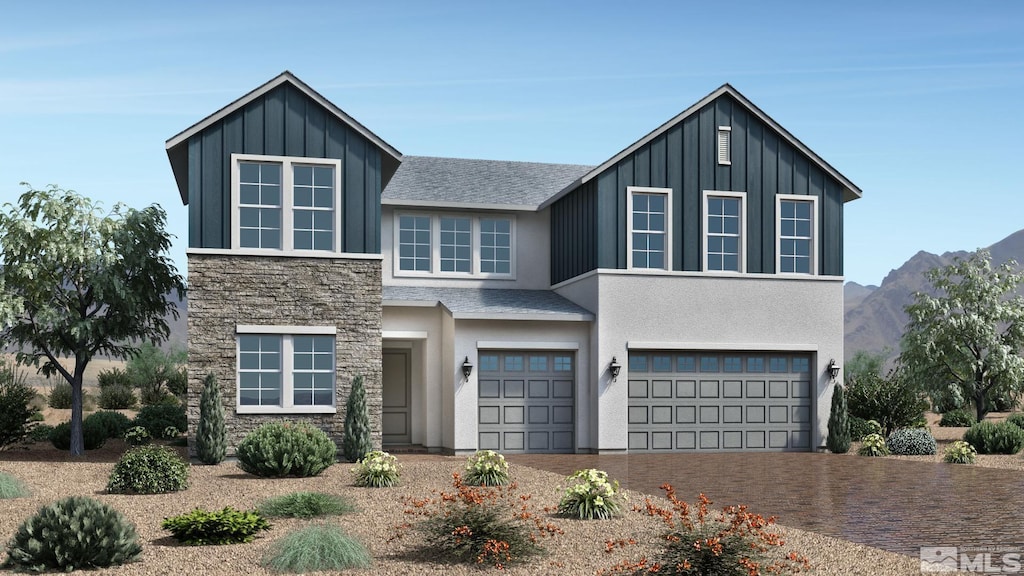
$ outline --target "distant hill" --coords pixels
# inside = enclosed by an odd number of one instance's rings
[[[913,293],[925,290],[928,286],[924,273],[931,268],[947,265],[957,256],[964,257],[970,253],[965,251],[950,252],[938,256],[921,250],[900,267],[890,272],[878,287],[861,285],[851,281],[844,286],[845,330],[845,355],[847,359],[860,350],[878,352],[888,349],[893,357],[898,353],[900,337],[908,320],[903,308],[913,301]],[[988,247],[995,263],[1002,263],[1010,259],[1024,264],[1024,229]]]

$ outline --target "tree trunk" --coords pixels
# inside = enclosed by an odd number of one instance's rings
[[[975,389],[976,391],[974,397],[976,408],[976,413],[977,421],[981,422],[987,413],[986,394],[984,390],[979,388],[976,385]]]
[[[72,409],[70,431],[70,456],[82,456],[84,452],[83,423],[83,385],[85,366],[80,360],[76,360],[76,364],[71,384],[72,390]]]

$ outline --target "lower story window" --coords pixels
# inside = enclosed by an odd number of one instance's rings
[[[240,330],[237,339],[237,410],[242,413],[275,412],[333,412],[335,395],[335,334],[308,334],[254,333]],[[247,327],[257,330],[261,327]]]

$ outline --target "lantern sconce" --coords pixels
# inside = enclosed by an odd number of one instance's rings
[[[827,370],[831,381],[835,381],[839,374],[840,370],[839,366],[834,359],[831,359],[828,365]]]
[[[616,381],[621,371],[622,366],[618,363],[616,357],[613,358],[608,368],[611,375],[613,381]]]
[[[462,365],[462,371],[464,378],[468,381],[472,373],[473,368],[473,364],[468,360],[468,356],[467,355]]]

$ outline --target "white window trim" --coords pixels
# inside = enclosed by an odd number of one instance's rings
[[[458,279],[495,279],[514,280],[516,276],[516,254],[517,250],[516,217],[510,214],[487,215],[445,212],[440,213],[407,211],[396,211],[393,220],[393,245],[392,249],[393,273],[394,277],[416,277]],[[471,255],[470,272],[440,272],[440,241],[441,235],[440,220],[447,217],[454,218],[468,218],[471,222]],[[431,238],[431,263],[429,271],[402,270],[400,259],[400,221],[403,216],[429,217]],[[480,272],[481,232],[480,221],[488,219],[506,219],[510,221],[510,274],[491,273]]]
[[[818,275],[818,249],[820,226],[820,220],[818,212],[818,197],[809,195],[777,194],[776,199],[775,211],[776,215],[775,222],[776,227],[775,240],[775,270],[777,274],[799,276]],[[811,234],[810,273],[780,272],[781,266],[781,201],[802,201],[811,203]]]
[[[731,165],[731,147],[732,141],[731,130],[731,126],[719,126],[716,133],[716,141],[717,159],[719,165]],[[723,142],[723,133],[727,140],[727,142]],[[723,143],[724,147],[725,157],[723,160]]]
[[[702,201],[701,226],[702,232],[701,237],[702,271],[720,274],[741,274],[746,272],[747,250],[747,238],[746,192],[704,190]],[[712,271],[708,269],[708,232],[707,228],[708,208],[708,200],[713,197],[740,198],[740,215],[739,262],[739,272],[719,270]]]
[[[235,344],[235,376],[236,380],[235,401],[236,414],[336,414],[338,377],[337,370],[338,359],[337,354],[337,340],[335,340],[335,352],[334,357],[335,369],[334,395],[331,406],[294,406],[293,381],[293,372],[294,350],[292,344],[292,336],[315,335],[337,335],[337,326],[291,326],[269,325],[237,325]],[[244,405],[240,404],[240,370],[238,364],[240,353],[237,335],[253,334],[281,336],[282,340],[281,360],[282,406],[264,406]]]
[[[277,163],[282,164],[281,203],[281,249],[259,248],[245,248],[244,251],[262,254],[336,254],[341,252],[342,238],[342,208],[341,163],[340,159],[260,155],[231,153],[231,248],[235,251],[243,250],[240,246],[240,167],[240,162],[254,162]],[[290,167],[295,165],[334,166],[335,193],[334,200],[334,241],[332,250],[299,250],[293,248],[294,239],[293,228],[293,172]]]
[[[626,212],[627,226],[626,241],[627,269],[654,271],[661,270],[667,271],[672,269],[673,222],[672,189],[668,188],[627,186],[626,193]],[[666,196],[666,212],[665,223],[666,227],[665,238],[665,266],[661,268],[634,268],[633,259],[633,197],[635,193],[646,194],[658,194]]]

